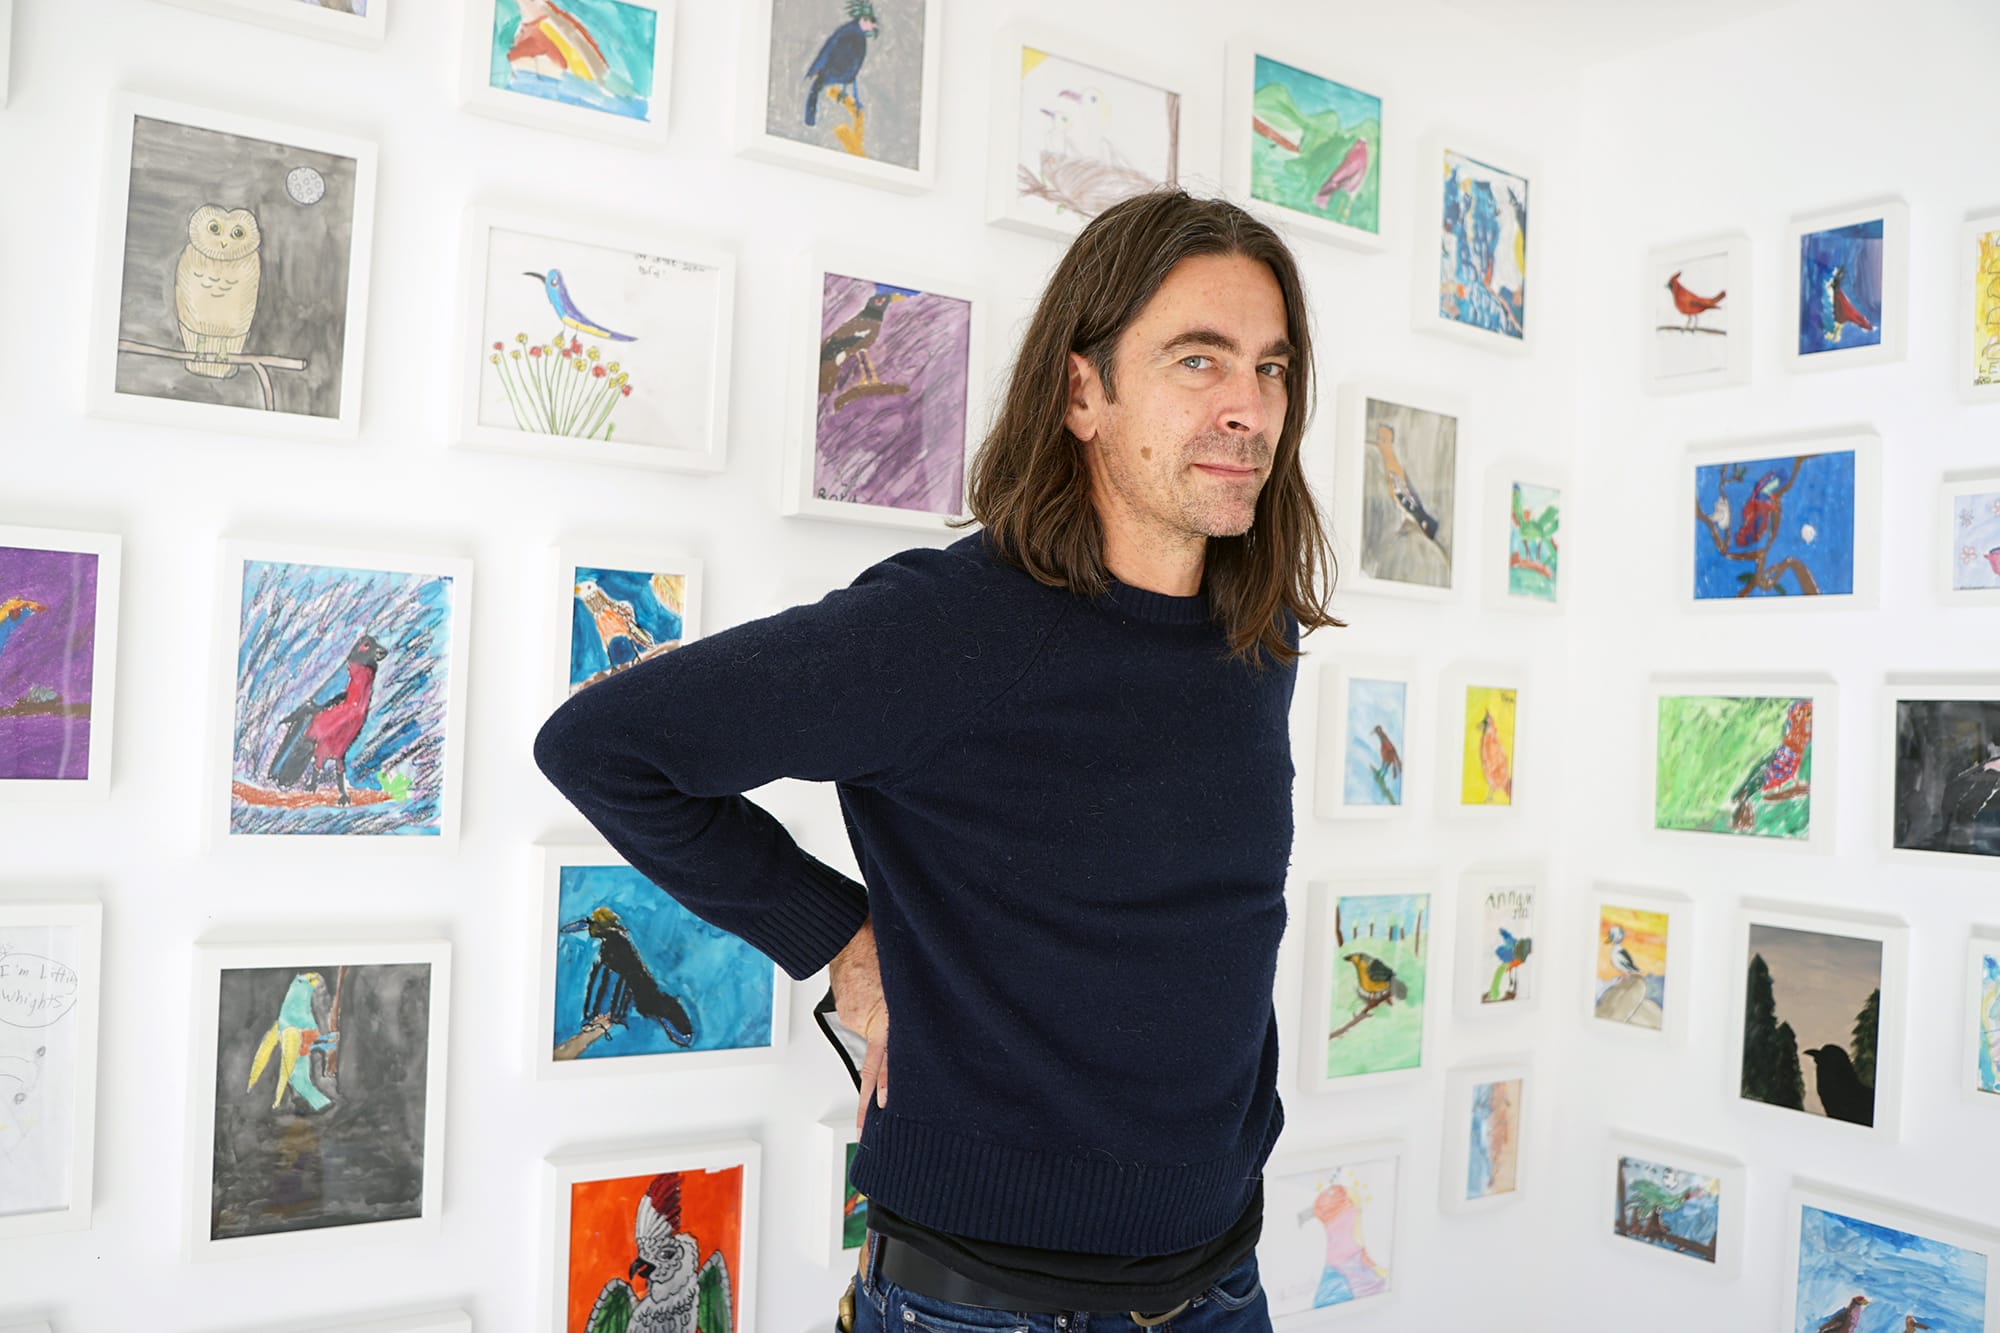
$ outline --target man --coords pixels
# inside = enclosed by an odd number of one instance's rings
[[[1296,262],[1275,234],[1235,206],[1169,190],[1114,206],[1085,229],[1056,270],[1025,335],[998,418],[973,467],[971,507],[984,532],[887,559],[823,600],[698,641],[581,692],[551,718],[535,746],[540,766],[624,856],[692,910],[762,949],[797,979],[828,966],[842,1021],[868,1039],[854,1185],[870,1198],[870,1235],[854,1321],[862,1332],[934,1320],[992,1326],[1000,1309],[1061,1333],[1078,1315],[1201,1332],[1269,1327],[1253,1257],[1262,1214],[1261,1169],[1281,1125],[1272,985],[1293,827],[1288,719],[1299,631],[1326,625],[1332,559],[1299,463],[1312,357]],[[835,781],[865,889],[801,851],[778,823],[739,794],[781,776]],[[889,1097],[889,1015],[894,1014],[894,1097]]]

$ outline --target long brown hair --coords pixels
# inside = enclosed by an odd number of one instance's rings
[[[1114,205],[1088,225],[1060,261],[1026,330],[998,416],[971,464],[970,508],[997,553],[1043,583],[1095,598],[1106,591],[1110,579],[1084,446],[1067,428],[1069,354],[1075,351],[1094,362],[1107,399],[1115,398],[1113,354],[1118,341],[1180,261],[1196,256],[1241,255],[1268,265],[1283,294],[1291,356],[1286,413],[1251,528],[1239,537],[1209,537],[1202,579],[1214,619],[1223,627],[1233,655],[1261,664],[1258,647],[1283,664],[1298,656],[1285,637],[1284,611],[1295,617],[1302,631],[1342,624],[1327,610],[1336,571],[1332,548],[1302,471],[1299,446],[1312,406],[1312,352],[1302,284],[1294,257],[1276,232],[1235,205],[1173,189],[1150,192]]]

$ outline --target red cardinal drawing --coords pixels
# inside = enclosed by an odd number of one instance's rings
[[[1676,271],[1669,279],[1666,285],[1671,294],[1677,311],[1687,318],[1687,327],[1691,329],[1695,327],[1701,314],[1720,306],[1726,297],[1726,291],[1719,291],[1712,297],[1699,296],[1680,282],[1680,272]]]
[[[1366,178],[1369,162],[1369,146],[1366,138],[1358,138],[1345,155],[1341,162],[1321,185],[1313,198],[1314,207],[1325,209],[1336,191],[1345,191],[1349,197],[1346,202],[1351,203],[1353,195],[1359,192]]]
[[[1872,331],[1875,327],[1853,304],[1844,291],[1845,271],[1843,267],[1835,266],[1825,284],[1830,303],[1830,317],[1831,327],[1825,334],[1827,341],[1838,342],[1846,325],[1851,324],[1864,331]]]

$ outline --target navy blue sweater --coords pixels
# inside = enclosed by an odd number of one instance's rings
[[[889,1105],[869,1111],[853,1184],[900,1216],[947,1234],[1054,1250],[1120,1255],[1164,1254],[1206,1243],[1239,1218],[1282,1122],[1272,990],[1293,828],[1288,716],[1296,670],[1232,660],[1202,597],[1170,597],[1119,584],[1094,601],[1043,585],[993,556],[979,533],[948,547],[899,553],[820,601],[695,641],[580,692],[547,721],[534,748],[541,769],[625,858],[696,914],[758,947],[797,979],[816,973],[872,917],[891,1022]],[[834,782],[865,889],[801,850],[778,821],[740,794],[782,777]]]

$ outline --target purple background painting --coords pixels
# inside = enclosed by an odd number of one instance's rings
[[[0,609],[19,599],[41,605],[42,611],[0,618],[0,780],[37,779],[83,780],[88,777],[90,712],[94,663],[98,560],[94,554],[0,546]]]
[[[967,415],[971,306],[964,300],[918,291],[887,305],[879,334],[865,352],[881,385],[904,385],[908,390],[851,397],[837,409],[835,403],[864,381],[861,357],[850,353],[837,369],[833,391],[818,395],[813,458],[813,494],[818,497],[952,516],[961,510]],[[876,282],[829,273],[824,274],[821,341],[862,310],[877,290]]]

